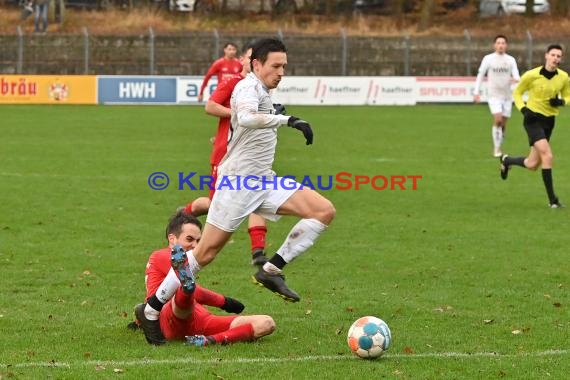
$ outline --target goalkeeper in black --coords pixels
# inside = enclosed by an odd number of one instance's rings
[[[553,154],[549,143],[555,124],[555,117],[559,112],[559,108],[570,102],[570,87],[568,73],[558,68],[562,58],[563,53],[561,45],[553,44],[548,47],[545,54],[545,64],[526,72],[522,77],[513,94],[515,105],[524,115],[524,127],[527,133],[531,151],[527,157],[511,157],[504,155],[500,157],[500,174],[502,179],[506,180],[511,166],[515,165],[534,171],[541,167],[543,180],[549,200],[549,207],[558,208],[563,207],[554,191],[552,172]],[[529,95],[526,102],[522,99],[525,92]]]

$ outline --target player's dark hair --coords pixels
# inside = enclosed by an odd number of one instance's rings
[[[547,53],[551,51],[551,50],[556,49],[562,51],[564,50],[560,44],[551,44],[547,47],[546,52]]]
[[[224,49],[228,47],[228,46],[232,46],[236,48],[237,51],[237,47],[238,48],[236,44],[232,42],[227,42],[223,47]]]
[[[494,43],[495,42],[500,38],[504,39],[506,43],[507,41],[508,43],[508,39],[505,35],[499,34],[500,35],[496,35],[494,39]]]
[[[267,60],[269,53],[274,52],[281,52],[286,53],[287,51],[286,47],[282,41],[276,38],[264,38],[258,40],[254,42],[252,46],[252,50],[251,61],[255,60],[255,59],[264,64]]]
[[[250,41],[242,46],[241,53],[243,55],[245,55],[249,49],[253,49],[254,41]]]
[[[254,43],[255,42],[251,41],[242,46],[241,55],[242,57],[246,57],[249,49],[253,49],[253,45]],[[251,64],[251,57],[249,63]]]
[[[171,218],[168,223],[166,230],[166,237],[168,240],[168,235],[171,234],[175,235],[177,237],[181,235],[183,225],[188,224],[193,224],[197,226],[201,231],[202,227],[201,223],[194,215],[185,213],[183,209],[175,213]]]

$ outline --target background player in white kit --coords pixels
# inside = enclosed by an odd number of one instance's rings
[[[502,154],[501,148],[505,133],[507,120],[511,115],[513,99],[512,94],[511,85],[520,80],[520,76],[515,59],[510,55],[506,53],[508,40],[504,35],[497,35],[494,40],[494,46],[495,52],[487,55],[483,59],[479,68],[476,80],[474,100],[476,103],[480,103],[480,90],[483,77],[487,76],[488,104],[493,117],[492,135],[494,147],[493,155],[499,158]]]

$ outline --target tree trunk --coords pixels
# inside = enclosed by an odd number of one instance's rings
[[[424,0],[421,9],[421,13],[419,27],[419,31],[424,31],[430,27],[432,22],[435,5],[435,0]]]

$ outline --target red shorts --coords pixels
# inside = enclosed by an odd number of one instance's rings
[[[171,300],[164,307],[160,314],[160,324],[161,330],[167,340],[180,340],[189,335],[213,335],[222,332],[227,331],[233,321],[238,316],[220,316],[212,314],[204,307],[200,304],[194,303],[194,308],[192,316],[185,320],[177,318],[173,312]]]

